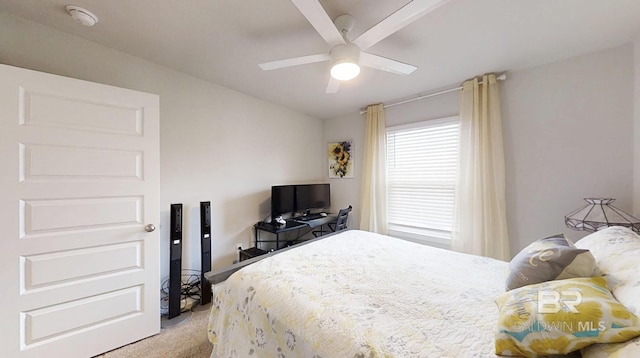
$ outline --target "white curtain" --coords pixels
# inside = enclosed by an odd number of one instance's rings
[[[501,119],[498,84],[495,75],[484,75],[481,83],[477,78],[465,82],[461,91],[460,112],[460,156],[458,178],[456,188],[456,199],[452,243],[452,248],[457,251],[506,260],[510,260],[509,242],[506,215],[505,192],[505,169]]]
[[[361,191],[360,210],[361,214],[360,223],[360,229],[387,235],[387,196],[386,173],[386,129],[384,109],[382,104],[368,106],[366,116]]]

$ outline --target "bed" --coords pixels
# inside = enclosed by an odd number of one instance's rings
[[[348,230],[260,258],[247,264],[206,276],[213,284],[214,293],[208,329],[209,339],[213,345],[212,357],[496,357],[496,326],[502,313],[496,304],[497,298],[519,290],[515,289],[505,293],[505,280],[508,276],[508,262],[435,248],[385,236],[357,230]],[[612,350],[621,349],[626,353],[640,354],[640,337],[626,343],[592,345],[584,357],[604,357],[610,355]],[[635,286],[626,302],[639,302],[638,263],[640,256],[640,237],[631,232],[635,252],[633,262],[625,261],[623,276],[635,279]],[[597,264],[603,264],[605,276],[614,276],[616,286],[622,280],[605,271],[614,268],[605,261],[612,255],[602,248]],[[605,234],[591,246],[597,249],[598,243],[613,240]],[[617,251],[630,251],[622,246]],[[640,334],[639,327],[632,334]]]
[[[277,357],[387,357],[482,357],[493,356],[493,334],[497,313],[494,298],[503,291],[507,262],[457,253],[363,231],[349,230],[263,259],[233,274],[221,285],[214,285],[214,295],[208,335],[214,347],[212,357]]]

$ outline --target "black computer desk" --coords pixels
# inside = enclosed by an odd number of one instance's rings
[[[329,215],[318,219],[309,220],[305,221],[293,219],[288,219],[286,225],[282,226],[271,224],[273,223],[257,222],[254,226],[255,247],[259,248],[259,243],[264,243],[271,242],[276,244],[276,250],[282,248],[279,243],[283,242],[289,246],[289,244],[298,242],[300,238],[318,227],[320,232],[333,232],[328,224],[336,223],[338,217],[334,215]],[[264,231],[275,235],[275,240],[264,240],[260,239],[260,232]],[[294,233],[296,237],[283,239],[282,241],[280,236],[287,233]],[[323,225],[327,225],[328,230],[323,229]]]

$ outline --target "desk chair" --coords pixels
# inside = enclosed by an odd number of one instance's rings
[[[341,209],[338,214],[337,219],[335,224],[328,224],[331,229],[335,232],[347,229],[347,223],[349,214],[352,210],[352,206],[350,204],[349,207],[344,209]],[[331,226],[334,225],[333,227]]]
[[[353,208],[350,204],[349,207],[341,210],[339,212],[335,223],[329,223],[327,224],[331,230],[331,231],[335,232],[347,229],[347,223],[349,214]],[[317,230],[312,232],[315,237],[323,236],[326,231],[322,230]]]

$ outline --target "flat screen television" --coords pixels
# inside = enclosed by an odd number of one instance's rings
[[[330,184],[308,184],[304,185],[295,185],[295,212],[305,212],[314,209],[323,209],[331,207],[330,190]]]
[[[282,185],[280,186],[272,186],[271,191],[271,211],[272,219],[284,214],[294,212],[295,210],[295,185]]]

